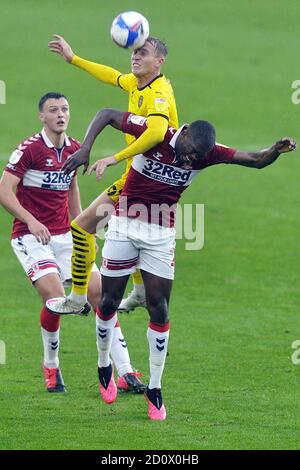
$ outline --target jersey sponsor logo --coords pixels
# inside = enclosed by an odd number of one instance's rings
[[[74,173],[73,171],[70,175],[66,175],[61,171],[46,171],[32,170],[28,170],[25,174],[23,178],[23,186],[31,187],[35,187],[43,189],[47,189],[65,191],[69,189]]]
[[[23,154],[23,151],[16,149],[11,155],[9,159],[9,163],[13,165],[17,164],[21,158]]]
[[[154,101],[154,107],[157,111],[162,112],[167,111],[168,107],[168,103],[166,99],[164,98],[155,98]]]
[[[143,96],[140,96],[138,102],[138,107],[140,108],[142,106],[143,100]]]
[[[146,122],[147,119],[144,117],[137,115],[129,115],[128,119],[127,121],[129,125],[131,123],[139,126],[143,126]]]
[[[200,170],[186,170],[167,164],[147,158],[142,155],[138,155],[133,159],[132,167],[137,171],[143,175],[149,178],[169,185],[176,186],[188,186],[191,182],[193,178]]]
[[[45,166],[49,167],[53,167],[54,166],[52,158],[48,158],[47,157]]]
[[[174,185],[183,186],[187,183],[191,174],[191,171],[182,171],[181,169],[177,169],[173,166],[164,164],[160,162],[156,162],[150,159],[146,159],[146,164],[143,169],[142,173],[151,178],[154,179]]]
[[[72,177],[73,176],[64,174],[62,171],[51,171],[47,172],[44,172],[44,176],[42,184],[41,188],[45,189],[60,190],[68,190],[71,183]]]

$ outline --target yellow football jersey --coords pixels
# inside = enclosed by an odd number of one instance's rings
[[[178,129],[178,119],[176,105],[173,90],[171,85],[164,75],[161,74],[146,86],[141,89],[138,89],[137,82],[137,78],[132,74],[120,75],[118,79],[118,83],[120,87],[129,93],[129,98],[128,111],[138,115],[146,117],[150,115],[158,115],[165,116],[169,121],[169,125]],[[136,138],[130,135],[126,135],[126,139],[128,146]]]
[[[137,79],[132,73],[130,74],[120,75],[118,78],[118,83],[121,88],[129,93],[129,98],[128,111],[141,116],[147,117],[153,115],[159,115],[167,118],[170,126],[178,128],[178,119],[175,98],[171,84],[165,76],[161,74],[146,86],[138,90]],[[132,158],[127,159],[126,171],[122,176],[122,180],[126,178],[132,162]],[[126,134],[126,141],[129,146],[135,139],[134,136]]]
[[[156,114],[164,116],[169,119],[169,125],[178,129],[178,120],[175,100],[171,84],[162,73],[146,86],[138,90],[138,80],[132,73],[126,74],[122,74],[117,70],[104,65],[91,62],[74,55],[71,63],[76,66],[86,71],[99,80],[105,83],[117,86],[129,93],[129,104],[128,111],[145,117]],[[131,136],[127,136],[127,141],[131,143],[135,138]]]
[[[122,74],[117,70],[104,65],[91,62],[81,58],[75,55],[72,59],[72,64],[86,71],[99,80],[112,85],[118,86],[129,94],[129,100],[128,111],[146,117],[155,115],[164,117],[168,120],[168,124],[173,127],[178,128],[178,121],[176,104],[171,84],[164,75],[161,74],[144,87],[138,90],[138,80],[132,73],[126,74]],[[125,172],[120,179],[115,182],[107,191],[111,198],[115,200],[123,187],[133,158],[128,158]],[[126,135],[127,146],[131,144],[136,140],[134,136]]]

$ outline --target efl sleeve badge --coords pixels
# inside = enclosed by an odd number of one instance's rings
[[[154,101],[154,108],[159,112],[164,112],[168,110],[168,103],[166,99],[164,98],[155,98]]]

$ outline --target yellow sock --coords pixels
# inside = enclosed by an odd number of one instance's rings
[[[93,264],[96,258],[96,244],[94,236],[83,229],[75,221],[71,221],[71,229],[73,242],[72,261],[72,292],[78,295],[86,295],[88,290],[88,286]]]
[[[132,274],[134,284],[139,284],[139,285],[143,284],[143,280],[140,270],[138,270]]]

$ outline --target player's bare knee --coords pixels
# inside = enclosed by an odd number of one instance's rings
[[[41,296],[44,303],[48,300],[54,298],[58,297],[62,297],[65,295],[65,291],[63,289],[59,291],[60,290],[52,290],[50,289],[46,291],[44,290],[41,292],[39,292]]]
[[[147,304],[151,322],[161,325],[165,325],[168,321],[168,307],[166,299],[163,298],[158,300],[154,302],[150,300]]]
[[[35,280],[34,285],[42,299],[44,303],[51,298],[60,297],[64,296],[65,294],[64,288],[60,281],[57,281],[53,282],[53,279],[49,277],[49,274],[48,276],[44,276],[36,281]]]
[[[100,290],[94,289],[89,289],[88,294],[88,300],[94,309],[98,306],[99,306],[101,299]]]
[[[105,294],[104,294],[100,303],[100,310],[103,315],[108,316],[113,314],[117,309],[121,301],[121,298],[112,297],[112,296]]]
[[[89,291],[88,296],[88,301],[92,306],[94,310],[99,306],[101,297],[100,295],[101,294],[96,292],[90,293]]]

